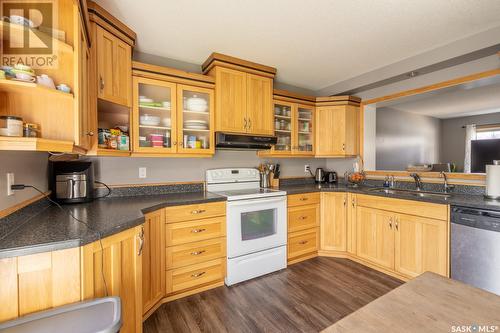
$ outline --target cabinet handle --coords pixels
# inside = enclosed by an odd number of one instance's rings
[[[196,273],[191,275],[191,277],[196,278],[200,277],[205,274],[207,273],[204,271],[202,272]]]
[[[395,227],[398,232],[399,229],[399,220],[400,219],[396,218]]]
[[[248,120],[248,129],[250,129],[252,124],[251,121],[250,117]]]
[[[142,254],[144,243],[144,227],[141,227],[141,232],[139,234],[139,243],[138,256],[141,256]]]
[[[389,225],[391,230],[392,228],[392,224],[393,220],[392,222],[392,216],[389,220]]]
[[[299,220],[303,220],[307,219],[307,216],[301,216],[300,215]]]
[[[100,87],[101,92],[104,88],[104,81],[101,75],[99,78],[100,86]]]
[[[342,148],[343,151],[345,151],[345,143],[343,143]]]
[[[205,253],[203,252],[207,252],[204,250],[199,251],[191,252],[190,254],[195,256]]]
[[[199,210],[195,210],[191,211],[191,214],[198,214],[203,213],[207,210],[203,209],[197,209]]]
[[[298,200],[302,201],[306,201],[309,199],[306,197],[302,197]]]
[[[244,121],[244,129],[247,129],[247,120],[245,116]]]
[[[94,136],[94,132],[92,131],[90,131],[86,133],[88,134],[86,135],[90,136]]]
[[[355,200],[353,197],[352,202],[352,206],[354,209],[355,205]]]
[[[301,241],[299,243],[300,245],[304,245],[308,243],[308,241],[306,240]]]
[[[347,202],[345,198],[344,197],[343,202],[344,206],[347,206]]]
[[[195,229],[191,230],[191,233],[200,233],[206,231],[206,229],[204,228],[200,228],[202,229]]]

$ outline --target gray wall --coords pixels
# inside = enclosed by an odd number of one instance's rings
[[[39,193],[30,188],[20,191],[16,191],[13,196],[7,196],[6,173],[14,172],[15,176],[15,183],[33,185],[43,191],[47,191],[47,153],[27,152],[11,152],[5,151],[0,153],[0,210],[2,210],[34,197]]]
[[[409,164],[436,163],[440,161],[440,143],[441,123],[439,119],[433,117],[423,116],[401,111],[387,107],[377,109],[376,114],[376,170],[405,170]]]
[[[233,167],[256,167],[259,163],[264,161],[279,162],[281,165],[281,176],[285,177],[296,176],[305,176],[309,174],[304,173],[304,165],[308,163],[313,171],[316,167],[326,167],[326,159],[260,159],[254,151],[217,151],[213,158],[130,158],[106,157],[92,158],[96,163],[96,179],[112,185],[119,184],[131,184],[177,182],[203,181],[205,177],[205,171],[212,168]],[[147,167],[147,179],[142,179],[138,177],[138,167]]]
[[[461,127],[470,124],[482,125],[495,124],[500,124],[500,113],[493,113],[491,114],[487,114],[475,116],[471,116],[449,119],[443,119],[442,122],[441,147],[441,160],[444,162],[450,162],[455,163],[459,172],[463,171],[465,151],[465,130]]]

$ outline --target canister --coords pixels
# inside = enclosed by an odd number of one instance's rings
[[[23,120],[21,117],[13,116],[0,116],[0,136],[21,137],[23,136]]]

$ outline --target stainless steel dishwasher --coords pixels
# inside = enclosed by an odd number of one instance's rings
[[[500,211],[495,211],[462,207],[456,206],[452,208],[451,217],[451,276],[452,278],[494,293],[500,295]]]

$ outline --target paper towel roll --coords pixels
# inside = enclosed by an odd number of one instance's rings
[[[486,196],[492,198],[500,198],[500,165],[496,163],[493,165],[486,165]],[[496,162],[498,161],[493,161]]]

